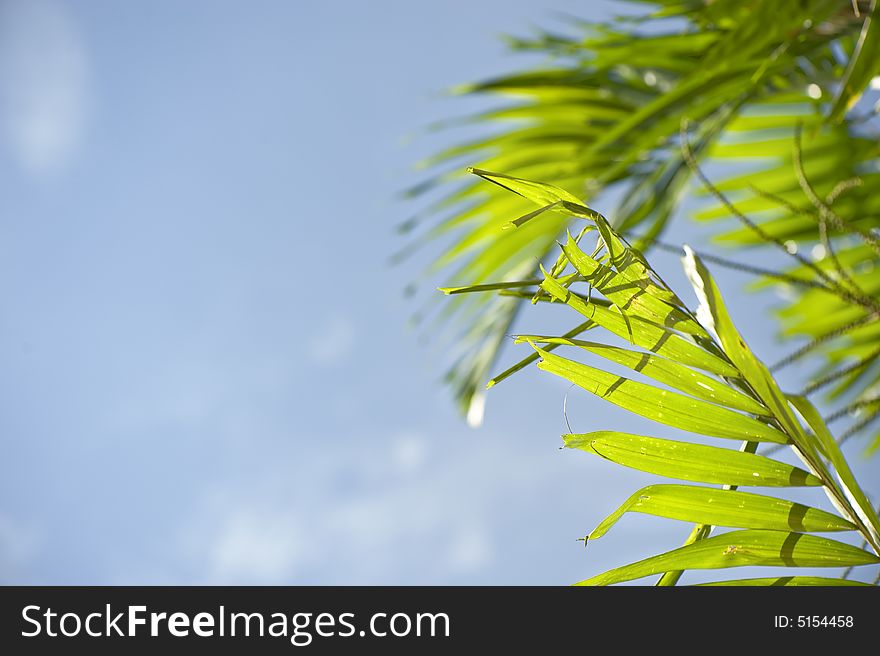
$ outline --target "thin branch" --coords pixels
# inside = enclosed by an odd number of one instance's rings
[[[795,130],[795,138],[793,152],[793,161],[799,185],[805,194],[818,211],[818,217],[819,237],[826,254],[832,263],[840,278],[848,283],[856,294],[861,295],[866,294],[843,268],[835,252],[828,234],[828,220],[833,212],[830,207],[819,198],[807,177],[803,166],[802,147],[802,126],[799,122]]]
[[[852,404],[834,413],[823,418],[825,424],[830,424],[860,408],[868,406],[880,402],[880,397],[861,401]],[[880,417],[880,407],[877,410],[855,424],[842,434],[837,440],[838,445],[843,445],[850,437],[859,432],[878,417]],[[769,456],[791,445],[785,444],[775,444],[762,451],[761,455]]]
[[[839,445],[843,444],[849,439],[860,432],[880,417],[880,408],[878,408],[851,426],[839,437],[837,441]]]
[[[845,368],[832,372],[824,377],[813,382],[802,390],[800,394],[803,396],[807,396],[815,392],[829,384],[849,374],[859,370],[868,365],[880,355],[880,347],[857,362]]]
[[[729,269],[766,277],[796,285],[819,289],[833,294],[835,292],[816,280],[801,278],[782,272],[766,269],[749,264],[727,259],[703,252],[695,252],[702,260],[714,263]],[[661,250],[672,253],[683,253],[683,248],[654,239],[649,241],[651,245]]]
[[[831,209],[816,193],[804,174],[802,159],[801,142],[802,125],[798,125],[795,132],[794,162],[799,184],[806,195],[819,212],[820,216],[831,222],[838,231],[857,234],[867,244],[874,250],[876,254],[880,256],[880,241],[869,232],[848,222]]]
[[[774,244],[784,252],[812,271],[841,297],[854,303],[880,311],[880,306],[871,299],[861,298],[855,295],[829,276],[812,262],[796,252],[791,252],[781,240],[771,235],[741,212],[707,177],[694,159],[687,137],[687,120],[683,119],[681,124],[680,141],[683,157],[689,167],[709,192],[713,194],[731,213],[765,242]]]
[[[818,337],[814,339],[794,352],[783,358],[770,366],[770,371],[775,372],[791,364],[823,344],[863,325],[870,323],[880,317],[880,313],[873,312],[867,314],[852,322]]]
[[[868,399],[863,399],[855,402],[825,417],[824,420],[826,424],[832,423],[846,416],[856,410],[876,404],[880,402],[880,396]]]
[[[760,188],[753,184],[749,184],[748,187],[753,193],[767,200],[769,200],[786,209],[793,215],[815,216],[815,212],[808,208],[798,206],[787,199],[779,195]]]
[[[832,190],[826,197],[826,202],[829,206],[833,204],[841,194],[849,190],[863,185],[863,180],[857,176],[837,183]]]
[[[782,241],[771,235],[745,215],[710,181],[695,160],[689,144],[687,132],[687,120],[683,119],[681,124],[680,137],[680,144],[684,160],[707,190],[715,196],[727,209],[731,214],[737,218],[764,241],[774,244],[789,256],[793,257],[805,266],[811,269],[821,278],[827,278],[826,274],[804,257],[796,253],[791,253]]]
[[[867,298],[867,296],[843,268],[837,257],[827,231],[827,221],[822,213],[799,207],[783,197],[750,184],[749,189],[757,195],[771,201],[784,208],[794,215],[801,215],[815,218],[818,222],[820,242],[839,275],[841,279],[844,279],[851,283],[857,293]],[[833,190],[829,193],[827,202],[830,203],[846,190],[861,185],[863,181],[859,178],[851,178],[837,184]],[[805,176],[799,175],[799,181],[803,184],[809,185]],[[800,163],[800,154],[795,159]],[[802,171],[802,167],[798,166],[798,170]]]

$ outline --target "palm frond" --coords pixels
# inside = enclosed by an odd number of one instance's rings
[[[582,319],[587,318],[593,335],[606,332],[629,343],[627,348],[568,336],[519,335],[517,342],[530,344],[541,370],[559,376],[601,399],[651,421],[711,440],[708,445],[604,430],[563,436],[565,446],[644,471],[686,481],[690,484],[655,484],[639,490],[587,535],[585,541],[603,538],[625,513],[637,512],[696,524],[684,546],[622,566],[581,581],[586,585],[607,585],[660,574],[659,585],[674,585],[685,570],[720,570],[745,566],[846,569],[880,564],[880,518],[848,465],[839,444],[807,397],[784,393],[766,365],[752,351],[734,325],[716,283],[700,258],[685,246],[684,266],[700,305],[691,311],[652,268],[648,260],[621,237],[602,215],[570,199],[558,188],[527,180],[480,171],[480,176],[504,185],[539,206],[558,203],[554,210],[591,223],[600,237],[597,249],[588,254],[572,236],[560,246],[562,266],[542,271],[542,279],[523,280],[524,286],[535,286]],[[718,583],[758,585],[848,585],[846,578],[793,576]],[[835,512],[783,498],[784,488],[821,488]],[[804,465],[803,469],[755,452],[764,443],[789,447]],[[574,356],[588,352],[632,371],[632,378],[585,364]],[[863,547],[817,534],[828,532],[861,536]],[[750,486],[769,488],[774,494],[760,494],[738,489]],[[468,289],[475,293],[497,291],[496,285]],[[737,450],[726,446],[731,440],[741,442]],[[588,285],[588,294],[575,291]],[[507,289],[520,287],[508,281]]]
[[[549,54],[551,62],[538,70],[517,73],[461,87],[459,93],[505,99],[500,107],[453,123],[499,126],[493,135],[454,147],[423,163],[431,173],[409,193],[414,197],[446,190],[405,226],[416,246],[441,237],[453,244],[431,264],[432,275],[442,275],[445,287],[536,277],[572,219],[530,221],[522,229],[502,231],[506,223],[533,210],[526,199],[468,180],[450,170],[462,162],[524,178],[550,180],[584,204],[612,191],[623,199],[613,218],[615,227],[642,235],[638,245],[649,247],[678,212],[692,175],[676,140],[682,117],[698,126],[692,147],[696,158],[786,157],[789,133],[799,121],[811,122],[803,159],[809,175],[823,194],[842,179],[859,176],[866,184],[839,193],[833,208],[867,230],[876,224],[880,196],[870,193],[872,175],[859,165],[873,158],[870,140],[857,136],[853,114],[839,111],[853,106],[876,68],[876,3],[855,15],[849,2],[823,0],[781,4],[772,0],[691,0],[649,3],[641,14],[602,23],[572,21],[565,35],[544,32],[531,39],[511,40],[513,48]],[[463,410],[482,404],[482,390],[523,297],[465,296],[454,306],[464,351],[447,377]],[[789,216],[755,193],[742,200],[746,212],[754,205],[776,213],[761,224],[782,239],[807,240],[817,233],[808,216]],[[766,190],[798,204],[784,163],[764,166],[758,180]],[[731,191],[745,189],[755,178],[728,180]],[[728,241],[754,243],[754,236],[734,231]],[[842,123],[831,126],[822,123],[827,114]],[[704,218],[725,214],[710,209]],[[837,92],[837,79],[846,79]]]

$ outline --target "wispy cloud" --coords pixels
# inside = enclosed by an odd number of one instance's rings
[[[59,169],[67,163],[81,140],[87,117],[89,101],[89,66],[85,47],[80,32],[63,5],[51,0],[8,0],[0,4],[0,128],[8,148],[24,171],[35,176],[41,176]]]
[[[239,581],[246,580],[263,583],[285,579],[297,575],[295,567],[300,559],[300,553],[306,545],[301,538],[301,527],[296,525],[296,518],[282,512],[253,512],[252,508],[250,512],[236,512],[225,518],[216,539],[206,553],[209,566],[208,577],[213,580]]]
[[[399,434],[338,445],[332,456],[313,454],[298,462],[280,458],[267,465],[259,485],[239,486],[229,482],[209,493],[197,519],[187,523],[186,546],[201,572],[195,582],[224,583],[446,583],[458,580],[471,580],[497,566],[503,545],[497,530],[523,509],[514,502],[524,490],[533,490],[536,498],[547,498],[559,478],[561,457],[538,463],[521,452],[498,449],[505,441],[498,436],[469,445],[467,458],[456,457],[457,450],[442,447],[441,439],[405,430]]]
[[[317,324],[321,331],[308,342],[308,355],[316,363],[322,365],[334,365],[344,360],[351,352],[355,344],[355,337],[356,333],[355,326],[350,319],[336,316],[326,322],[322,327]]]
[[[5,514],[0,511],[0,584],[15,584],[23,579],[26,565],[33,557],[40,541],[37,531],[32,527]]]
[[[465,573],[478,570],[492,561],[494,556],[493,552],[494,546],[488,527],[477,525],[460,527],[454,536],[447,552],[447,566],[451,571]]]

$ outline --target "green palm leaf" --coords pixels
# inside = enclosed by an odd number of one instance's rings
[[[691,396],[730,408],[758,415],[768,415],[768,410],[764,405],[726,383],[671,360],[643,352],[630,350],[610,345],[570,338],[521,335],[516,338],[517,343],[524,341],[545,344],[573,346],[629,368],[664,384],[679,390]]]
[[[593,394],[625,409],[663,424],[691,432],[729,439],[758,441],[785,444],[789,440],[785,434],[756,419],[710,403],[615,375],[578,362],[557,356],[535,346],[541,358],[538,368],[564,378]]]
[[[871,586],[869,584],[854,580],[848,579],[817,577],[793,576],[785,576],[782,577],[742,579],[719,581],[697,584],[699,586],[738,586],[761,587],[799,587],[807,586],[811,587],[842,586]]]
[[[451,377],[472,419],[482,402],[480,389],[517,309],[528,301],[553,303],[577,317],[577,326],[559,336],[519,335],[534,351],[489,380],[489,388],[532,363],[644,419],[706,437],[740,441],[740,450],[603,430],[563,436],[565,445],[647,473],[720,487],[656,484],[637,491],[588,536],[598,539],[630,511],[696,523],[684,546],[586,579],[583,584],[605,585],[661,574],[660,585],[675,584],[684,570],[747,566],[848,568],[840,578],[793,575],[719,582],[730,585],[846,585],[851,567],[880,563],[880,519],[843,455],[839,444],[880,417],[880,237],[872,229],[880,224],[880,147],[852,106],[877,68],[877,3],[872,2],[868,19],[846,2],[815,0],[790,4],[756,0],[749,2],[669,3],[635,21],[616,21],[594,30],[585,39],[544,36],[516,47],[548,50],[558,59],[553,67],[472,85],[468,92],[515,95],[520,100],[474,120],[528,119],[486,140],[447,150],[432,166],[466,155],[481,159],[473,172],[494,185],[462,184],[427,212],[452,211],[427,234],[428,238],[459,231],[456,243],[434,263],[437,270],[458,267],[444,291],[455,299],[460,321],[474,321]],[[750,349],[729,315],[719,289],[700,256],[684,246],[685,269],[700,305],[692,311],[652,268],[642,251],[654,244],[676,211],[692,177],[715,199],[696,216],[703,221],[737,221],[721,235],[727,244],[773,248],[796,261],[786,270],[776,271],[710,255],[705,260],[757,274],[756,286],[785,285],[793,300],[779,313],[786,338],[805,337],[811,341],[769,367]],[[784,393],[773,372],[813,353],[826,362],[799,394]],[[821,488],[836,513],[771,495],[739,491],[740,486]],[[650,380],[645,383],[557,354],[559,347],[569,355],[592,355]],[[819,391],[850,404],[824,421],[807,397]],[[763,442],[791,448],[804,469],[755,453]],[[699,161],[747,163],[715,184],[706,175]],[[593,209],[610,188],[624,197],[612,222]],[[867,413],[835,439],[828,425],[855,408]],[[672,17],[684,26],[680,34],[665,28],[634,33],[633,27]],[[864,540],[862,547],[814,535],[826,531],[854,531]],[[441,172],[416,192],[449,181]],[[583,236],[597,236],[595,250],[582,250]],[[603,330],[629,346],[602,343]],[[715,525],[743,529],[711,537]]]
[[[645,487],[632,495],[623,505],[605,519],[588,535],[588,540],[602,537],[626,512],[636,512],[703,524],[741,528],[749,528],[785,531],[813,532],[849,531],[858,528],[853,524],[840,517],[822,510],[778,498],[739,491],[690,486],[661,484]]]
[[[734,531],[705,539],[674,550],[614,569],[581,582],[576,585],[607,585],[641,578],[670,571],[692,569],[719,569],[746,566],[809,567],[842,567],[880,564],[880,557],[848,544],[822,537],[801,533],[750,529]]]
[[[544,261],[571,222],[590,217],[611,191],[623,199],[614,214],[614,224],[642,247],[650,247],[677,214],[694,173],[680,151],[677,135],[682,118],[695,125],[692,150],[697,159],[736,163],[739,171],[717,185],[771,237],[797,242],[808,251],[820,242],[816,210],[801,191],[793,164],[793,136],[804,124],[803,169],[821,197],[864,233],[880,224],[880,175],[875,174],[880,148],[865,128],[854,103],[878,70],[877,2],[860,2],[861,13],[842,0],[811,0],[801,3],[752,0],[745,2],[662,3],[638,16],[599,24],[582,21],[569,25],[570,36],[540,33],[533,39],[511,39],[514,48],[547,53],[551,60],[543,67],[457,88],[457,92],[499,99],[502,106],[446,125],[490,124],[502,128],[490,137],[455,146],[424,163],[433,173],[411,192],[415,197],[441,186],[446,194],[406,224],[408,230],[421,230],[414,244],[454,234],[454,244],[436,260],[432,270],[447,277],[446,287],[538,276],[536,261]],[[811,352],[826,358],[816,370],[815,384],[843,371],[818,387],[841,403],[859,404],[880,391],[880,359],[868,346],[880,337],[876,316],[815,288],[795,287],[795,299],[781,316],[785,339],[823,339]],[[481,391],[525,293],[506,297],[474,296],[461,300],[457,322],[464,332],[455,342],[465,349],[448,377],[464,410]],[[833,224],[828,236],[855,282],[875,297],[880,287],[880,250],[851,258],[860,246]],[[702,219],[726,220],[721,237],[729,245],[765,243],[752,228],[728,225],[733,214],[719,203],[699,213]],[[465,158],[476,165],[475,172],[498,185],[490,189],[449,173],[449,166]],[[631,282],[649,278],[618,263],[615,248],[605,240],[614,271]],[[880,419],[866,411],[851,427],[861,433]],[[814,258],[819,269],[832,270],[829,254]],[[493,322],[473,331],[475,319],[491,313]],[[527,233],[502,229],[512,224],[530,229]],[[532,180],[553,180],[553,187]],[[862,319],[861,329],[847,328]]]
[[[697,523],[683,547],[598,575],[582,583],[604,585],[662,573],[659,585],[675,584],[685,569],[719,569],[748,565],[796,567],[849,567],[880,562],[878,556],[856,546],[808,535],[813,532],[858,531],[875,552],[880,552],[880,522],[824,422],[806,398],[783,393],[770,371],[747,345],[729,315],[718,287],[700,258],[685,246],[684,266],[701,306],[694,312],[654,291],[672,292],[641,255],[627,246],[600,214],[589,217],[603,238],[593,255],[586,255],[571,236],[561,249],[552,274],[542,269],[544,280],[534,278],[446,291],[478,292],[518,290],[535,286],[588,320],[562,337],[520,336],[517,341],[530,343],[539,358],[538,368],[561,377],[599,397],[644,418],[688,432],[742,442],[740,451],[608,431],[564,436],[566,446],[581,449],[626,466],[681,479],[723,485],[722,489],[670,484],[652,485],[635,493],[587,537],[591,540],[602,536],[628,511]],[[741,485],[821,487],[839,514],[780,498],[736,490]],[[623,366],[679,391],[674,391],[637,381],[550,352],[560,346],[573,347]],[[807,467],[806,471],[754,453],[760,441],[790,446]],[[513,178],[500,178],[518,193],[542,194],[535,202],[569,203],[549,186]],[[631,342],[632,349],[578,339],[577,334],[600,327]],[[599,302],[574,290],[582,284],[605,297]],[[746,529],[710,538],[714,525]],[[512,373],[528,363],[528,357],[507,371]]]
[[[563,435],[565,447],[578,449],[594,454],[618,464],[662,476],[698,482],[724,485],[778,487],[822,486],[821,480],[802,469],[764,456],[736,451],[724,448],[610,431],[597,431],[592,433]]]

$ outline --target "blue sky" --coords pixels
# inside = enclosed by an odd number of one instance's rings
[[[415,306],[401,295],[404,281],[417,277],[424,259],[391,268],[387,258],[403,244],[392,228],[412,212],[395,194],[419,179],[411,164],[460,136],[420,132],[430,122],[478,108],[480,102],[447,98],[441,92],[452,85],[510,70],[531,60],[507,54],[498,36],[553,22],[553,10],[594,18],[609,15],[611,2],[484,0],[480,2],[62,2],[13,0],[0,5],[0,385],[4,457],[0,463],[0,581],[8,583],[309,583],[322,584],[571,583],[619,562],[678,544],[689,529],[683,524],[630,518],[587,551],[575,541],[647,479],[582,455],[558,451],[565,385],[531,371],[492,392],[483,428],[467,429],[440,383],[442,359],[406,325]],[[760,318],[774,298],[737,295],[745,280],[718,274],[758,353],[773,353],[772,324]],[[636,421],[616,409],[580,398],[568,400],[571,421],[637,430]],[[660,258],[663,269],[682,288],[675,258]],[[877,466],[857,463],[876,481]],[[683,222],[681,236],[702,240]]]

